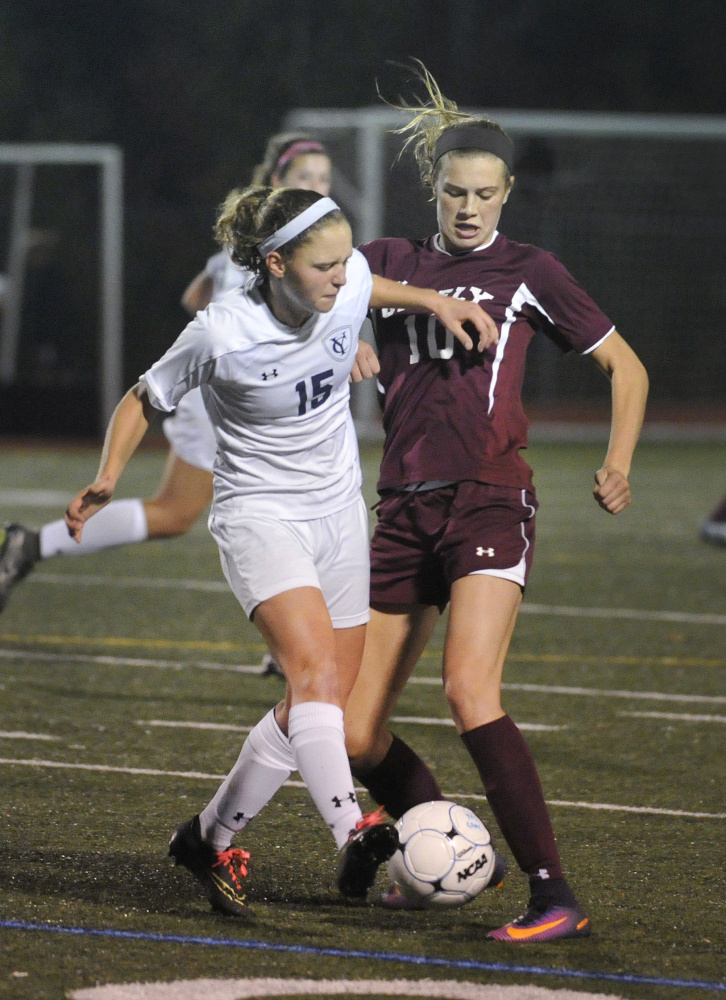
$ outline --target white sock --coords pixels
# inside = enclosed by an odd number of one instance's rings
[[[255,727],[247,737],[236,763],[209,804],[200,814],[201,838],[219,852],[228,848],[235,833],[244,827],[272,798],[296,767],[289,741],[276,723],[273,708]]]
[[[343,847],[362,814],[355,795],[354,784],[346,752],[343,724],[343,711],[332,703],[304,702],[290,708],[288,730],[290,743],[300,773],[321,815],[333,833],[338,849]]]
[[[53,521],[40,529],[40,555],[42,560],[57,555],[80,555],[98,551],[112,547],[138,543],[148,539],[147,521],[143,501],[139,499],[113,501],[97,513],[84,525],[81,542],[77,543],[69,534],[64,520]]]

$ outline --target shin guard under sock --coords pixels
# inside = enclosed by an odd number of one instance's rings
[[[506,716],[464,733],[461,737],[479,772],[490,806],[503,835],[519,866],[529,877],[533,891],[541,883],[551,880],[563,880],[562,866],[534,760],[521,733],[512,720]]]
[[[432,800],[442,800],[444,797],[433,774],[417,754],[394,734],[391,746],[382,761],[374,768],[363,772],[355,770],[355,776],[368,791],[377,804],[384,806],[386,811],[392,818],[397,819],[415,805]]]

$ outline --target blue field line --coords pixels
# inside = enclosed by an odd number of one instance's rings
[[[696,988],[726,993],[726,982],[711,982],[564,969],[514,965],[466,960],[442,959],[422,956],[370,951],[359,951],[296,945],[277,944],[259,941],[174,935],[155,933],[51,925],[14,921],[0,920],[0,928],[19,930],[148,941],[167,943],[239,948],[354,959],[391,961],[423,966],[433,966],[482,971],[597,980],[625,983]]]

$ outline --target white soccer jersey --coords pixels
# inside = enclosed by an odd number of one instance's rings
[[[212,280],[212,301],[215,301],[232,290],[244,284],[249,272],[232,261],[227,250],[222,250],[208,259],[205,268],[206,272]]]
[[[255,506],[282,519],[293,520],[322,517],[353,503],[358,497],[361,479],[357,445],[349,404],[349,376],[357,351],[358,333],[370,301],[372,278],[364,257],[355,249],[347,266],[347,280],[329,313],[315,313],[301,328],[289,328],[275,319],[256,287],[245,286],[234,290],[196,315],[167,353],[142,376],[153,405],[163,411],[172,411],[186,392],[199,385],[218,440],[215,464],[215,504],[243,502],[245,509]]]
[[[174,414],[164,421],[163,431],[176,454],[187,463],[211,473],[213,469],[216,452],[216,439],[199,388],[188,393],[180,402]],[[215,301],[249,281],[250,272],[233,263],[227,251],[223,250],[208,259],[205,269],[212,281],[211,301]]]

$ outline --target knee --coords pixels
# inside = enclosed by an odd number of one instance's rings
[[[354,722],[346,714],[345,723],[345,730],[346,748],[352,772],[356,774],[364,774],[377,766],[386,754],[390,738],[385,730],[381,732],[373,727]]]
[[[460,733],[464,732],[498,718],[502,714],[500,688],[498,683],[487,683],[485,678],[472,679],[461,675],[445,677],[444,691],[452,717]]]
[[[337,664],[333,656],[326,657],[316,653],[307,656],[301,651],[288,658],[281,655],[280,662],[291,689],[293,701],[298,702],[311,701],[341,704],[338,676]]]
[[[201,512],[195,508],[193,510],[177,505],[154,500],[146,503],[145,507],[150,538],[170,538],[185,534],[191,529],[196,522]]]
[[[444,694],[450,709],[455,715],[468,697],[470,701],[473,693],[462,677],[458,675],[452,675],[444,677]]]

